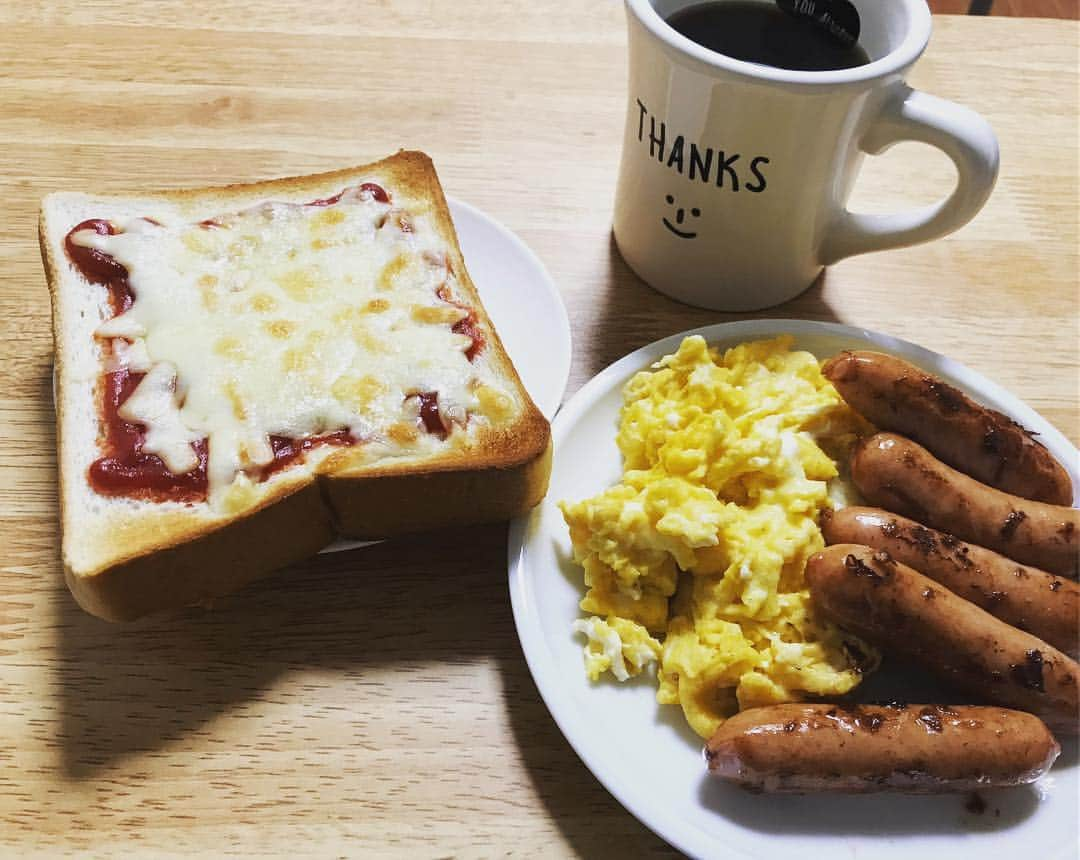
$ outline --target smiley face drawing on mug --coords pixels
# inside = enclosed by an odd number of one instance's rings
[[[683,239],[692,239],[697,237],[697,232],[681,229],[686,219],[687,210],[682,207],[677,207],[674,214],[674,225],[665,214],[661,219],[664,226],[672,233],[676,236]],[[695,219],[701,216],[700,208],[694,207],[689,210],[690,216]],[[674,195],[668,194],[665,198],[666,203],[670,206],[674,206],[676,202]]]

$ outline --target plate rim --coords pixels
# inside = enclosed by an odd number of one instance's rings
[[[563,438],[599,395],[607,391],[613,379],[620,379],[671,352],[688,336],[700,335],[710,342],[723,338],[824,334],[858,339],[876,347],[905,355],[927,369],[975,386],[1013,418],[1028,425],[1034,423],[1050,431],[1038,435],[1073,455],[1073,464],[1064,464],[1075,480],[1080,460],[1080,452],[1053,424],[1005,388],[958,361],[907,340],[859,326],[842,323],[791,318],[766,318],[709,324],[660,338],[619,358],[593,376],[565,402],[552,423],[552,442],[556,458]],[[541,507],[511,522],[508,538],[508,583],[515,628],[531,676],[552,719],[583,764],[620,805],[663,840],[690,856],[702,856],[716,846],[715,840],[692,821],[672,816],[661,807],[650,807],[645,791],[636,785],[619,784],[601,762],[596,762],[585,732],[567,723],[573,706],[566,691],[540,667],[539,648],[529,648],[524,631],[531,618],[538,619],[537,613],[530,611],[525,562],[532,524]],[[551,665],[556,665],[548,641],[537,628],[537,635]],[[753,856],[729,845],[724,847],[727,856],[753,860]]]

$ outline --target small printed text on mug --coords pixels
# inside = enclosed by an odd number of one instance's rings
[[[741,188],[753,193],[760,193],[767,188],[767,179],[762,170],[771,160],[761,154],[745,160],[741,153],[731,153],[708,146],[700,146],[694,142],[686,142],[684,135],[670,135],[666,123],[650,113],[640,99],[635,99],[639,110],[638,141],[648,146],[650,155],[660,163],[692,180],[697,179],[706,184],[714,181],[716,188],[727,188],[737,193]]]

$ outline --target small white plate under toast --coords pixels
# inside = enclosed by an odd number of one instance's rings
[[[632,814],[680,850],[694,857],[739,858],[857,858],[861,860],[906,860],[913,857],[991,860],[1022,857],[1059,858],[1076,857],[1079,772],[1076,738],[1062,738],[1062,754],[1050,773],[1033,785],[980,793],[986,807],[980,814],[970,796],[838,795],[794,796],[755,795],[708,777],[700,739],[688,728],[680,708],[656,704],[656,683],[649,672],[628,683],[589,683],[583,667],[582,638],[571,630],[584,589],[581,568],[573,563],[569,536],[557,502],[590,497],[619,480],[623,471],[615,439],[624,383],[636,372],[675,350],[686,334],[700,334],[712,345],[725,350],[741,342],[791,333],[796,346],[825,359],[844,349],[868,348],[896,354],[941,377],[1031,429],[1068,470],[1075,486],[1080,489],[1080,455],[1064,436],[1019,399],[986,378],[948,358],[896,338],[849,326],[797,320],[755,320],[715,325],[671,336],[628,355],[594,377],[566,403],[553,423],[554,460],[549,492],[541,504],[510,527],[509,583],[516,626],[531,673],[546,704],[566,738],[593,774]],[[867,698],[918,701],[927,679],[883,670],[867,680],[860,694]],[[950,696],[946,690],[921,696]]]

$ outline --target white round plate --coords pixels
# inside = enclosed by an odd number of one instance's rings
[[[531,249],[511,231],[485,213],[462,201],[449,199],[449,206],[467,268],[488,313],[526,389],[542,413],[550,420],[558,409],[567,384],[572,354],[569,320],[561,295],[543,264]],[[338,540],[321,551],[334,552],[370,545],[372,541]]]
[[[1080,488],[1080,453],[1055,429],[1020,400],[978,374],[945,357],[889,336],[843,325],[794,320],[758,320],[714,325],[666,338],[625,357],[596,376],[565,404],[553,425],[554,461],[548,497],[528,516],[514,523],[510,533],[509,578],[514,617],[527,662],[546,704],[567,739],[590,770],[631,813],[677,848],[693,856],[733,858],[886,858],[939,857],[960,858],[1072,857],[1077,849],[1078,773],[1076,741],[1063,742],[1063,754],[1050,774],[1034,786],[981,793],[988,807],[981,815],[966,810],[965,796],[842,795],[792,796],[754,795],[707,777],[701,740],[686,727],[680,708],[655,703],[655,681],[647,674],[623,686],[613,682],[589,683],[583,669],[582,640],[570,630],[583,593],[582,570],[572,562],[570,543],[557,501],[591,496],[620,479],[621,463],[615,440],[622,387],[632,374],[676,349],[686,334],[700,334],[718,348],[789,332],[798,346],[824,359],[843,349],[868,347],[897,354],[945,379],[1033,430],[1070,472],[1075,486]],[[879,673],[867,681],[866,698],[913,700],[934,695],[924,680]]]

